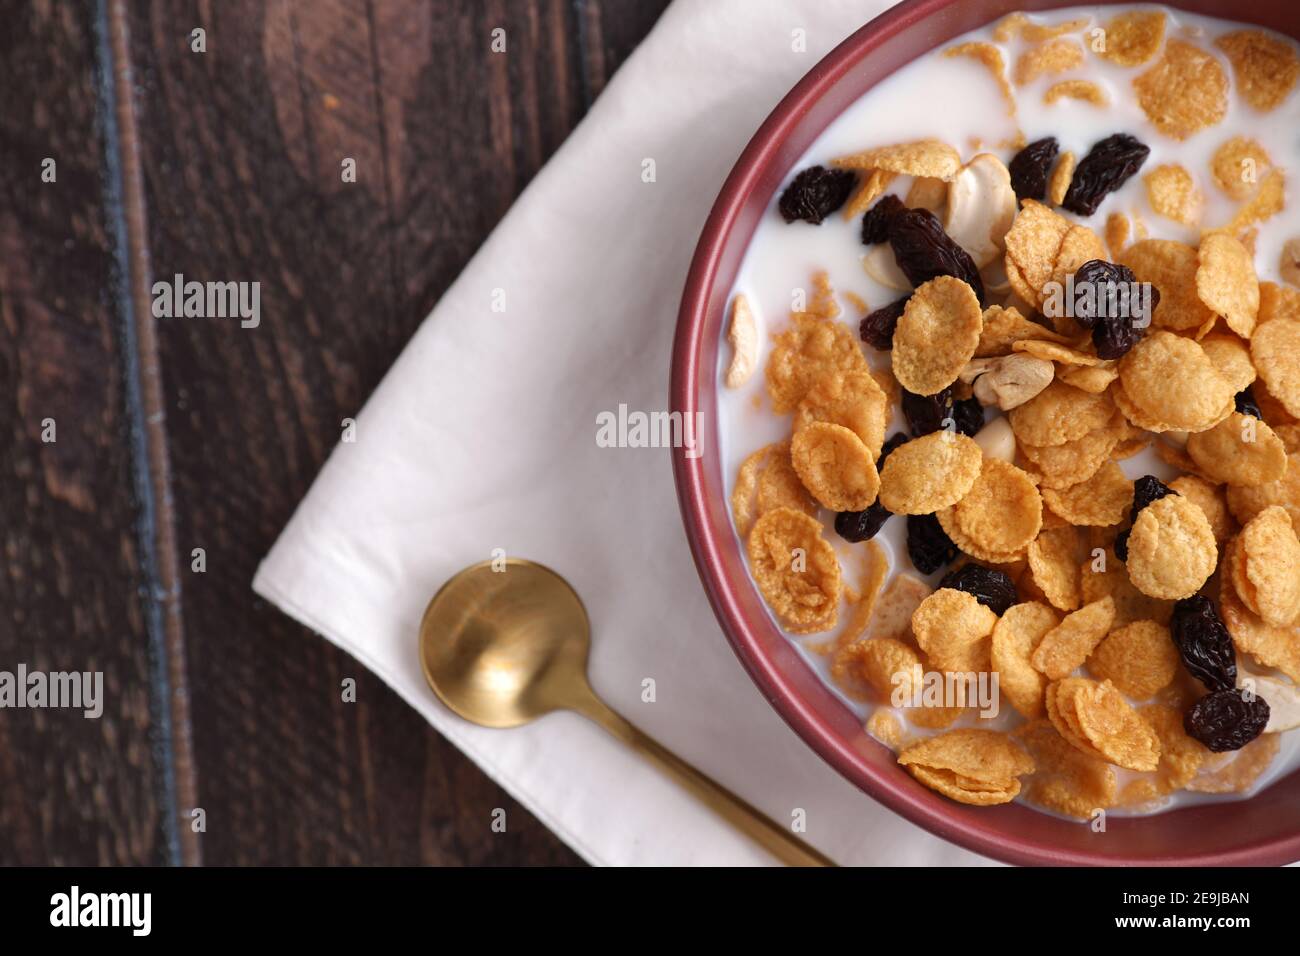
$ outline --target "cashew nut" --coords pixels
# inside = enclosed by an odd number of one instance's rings
[[[960,374],[960,381],[972,383],[974,396],[983,405],[995,405],[1005,412],[1025,403],[1045,389],[1055,376],[1053,362],[1022,353],[1007,356],[972,360]]]
[[[725,376],[725,385],[729,388],[738,388],[745,384],[753,374],[757,363],[758,345],[758,331],[755,316],[744,294],[738,294],[733,302],[731,319],[727,337],[733,348],[733,353],[730,365]]]
[[[978,267],[982,268],[1000,255],[1005,247],[1005,237],[1017,212],[1017,200],[1011,183],[1008,169],[998,157],[989,153],[982,153],[971,159],[957,174],[949,186],[945,230],[949,236],[970,254]]]

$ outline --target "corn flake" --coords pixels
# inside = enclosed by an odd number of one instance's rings
[[[1035,650],[1031,658],[1032,665],[1051,680],[1059,680],[1066,677],[1084,662],[1109,631],[1116,615],[1114,603],[1108,596],[1068,614],[1059,625],[1046,634]]]
[[[918,606],[912,618],[912,634],[935,669],[947,672],[977,672],[989,670],[990,636],[997,621],[996,615],[967,592],[941,587]]]
[[[1215,570],[1218,560],[1216,540],[1205,516],[1196,505],[1178,495],[1171,495],[1153,502],[1141,511],[1133,525],[1128,542],[1128,559],[1126,563],[1131,581],[1143,594],[1167,600],[1178,600],[1195,594]]]
[[[1064,201],[1073,177],[1077,163],[1075,155],[1072,151],[1065,151],[1059,157],[1049,179],[1047,187],[1047,195],[1049,200],[1053,205],[1060,206]]]
[[[1217,482],[1238,486],[1251,487],[1272,483],[1282,478],[1288,467],[1287,451],[1281,440],[1267,424],[1253,417],[1235,412],[1214,428],[1188,436],[1187,453],[1200,474]]]
[[[1217,371],[1200,345],[1190,339],[1160,330],[1149,334],[1128,352],[1120,362],[1120,382],[1124,393],[1149,419],[1169,427],[1162,429],[1152,428],[1124,412],[1133,423],[1152,431],[1167,430],[1202,431],[1219,423],[1231,413],[1235,394],[1230,384]]]
[[[1152,327],[1176,330],[1199,328],[1214,319],[1214,314],[1197,296],[1196,276],[1199,264],[1198,250],[1191,246],[1174,240],[1146,239],[1132,244],[1125,249],[1118,261],[1132,270],[1138,282],[1149,283],[1161,292],[1161,297],[1152,316]]]
[[[1127,246],[1131,231],[1131,223],[1127,216],[1121,212],[1112,212],[1108,216],[1105,226],[1105,239],[1113,260],[1118,258]]]
[[[809,633],[827,630],[835,626],[842,586],[840,566],[833,548],[822,536],[822,525],[814,518],[793,509],[777,508],[759,518],[748,538],[748,552],[755,581],[768,604],[789,630],[795,633]]]
[[[1087,659],[1087,667],[1096,678],[1110,680],[1121,692],[1136,700],[1148,700],[1173,681],[1180,666],[1180,659],[1168,628],[1154,621],[1140,620],[1112,630]]]
[[[886,460],[880,476],[879,502],[893,514],[927,515],[953,505],[966,494],[979,476],[983,458],[981,449],[972,439],[959,433],[943,430],[910,441],[896,448]]]
[[[1236,752],[1230,762],[1209,772],[1203,772],[1186,785],[1186,790],[1204,793],[1239,793],[1247,791],[1271,764],[1280,750],[1280,734],[1266,734],[1258,737]]]
[[[1157,167],[1143,176],[1148,200],[1156,213],[1176,222],[1189,225],[1195,224],[1199,220],[1202,203],[1202,198],[1189,172],[1180,164],[1166,164]]]
[[[1151,69],[1134,79],[1133,84],[1139,104],[1153,124],[1162,132],[1175,139],[1184,140],[1202,129],[1216,124],[1222,120],[1227,110],[1228,79],[1217,59],[1207,52],[1182,40],[1170,39],[1163,56]]]
[[[806,314],[796,314],[790,328],[776,335],[765,373],[767,390],[776,414],[792,413],[815,383],[839,373],[870,371],[858,341],[846,325]]]
[[[1083,541],[1077,528],[1067,526],[1044,529],[1028,547],[1028,562],[1033,582],[1052,606],[1061,611],[1071,612],[1079,608],[1081,601],[1080,576],[1079,568],[1083,552]]]
[[[1110,20],[1104,28],[1105,49],[1098,51],[1100,56],[1121,66],[1132,67],[1145,63],[1156,55],[1165,39],[1166,17],[1162,11],[1127,11]]]
[[[962,280],[949,276],[941,276],[923,284],[912,294],[897,325],[893,339],[892,366],[895,376],[904,388],[919,395],[933,395],[952,384],[976,351],[982,327],[982,311],[974,291]]]
[[[1233,583],[1225,577],[1221,584],[1220,599],[1220,612],[1238,653],[1248,654],[1266,667],[1275,668],[1300,683],[1300,630],[1295,626],[1270,625],[1244,605]]]
[[[804,488],[793,468],[790,457],[790,445],[788,441],[766,446],[747,457],[739,469],[732,496],[733,517],[739,535],[745,538],[757,517],[781,506],[811,515],[815,514],[817,506]]]
[[[1300,61],[1292,44],[1258,30],[1244,30],[1223,34],[1214,44],[1226,54],[1233,67],[1239,91],[1248,104],[1261,111],[1270,111],[1280,105],[1290,94],[1300,74]]]
[[[1260,325],[1253,334],[1250,347],[1252,359],[1270,395],[1277,399],[1291,416],[1300,418],[1300,322],[1273,320]]]
[[[1105,91],[1097,84],[1089,80],[1072,79],[1057,82],[1048,88],[1044,95],[1044,102],[1048,105],[1052,105],[1062,99],[1071,99],[1090,103],[1099,107],[1105,107],[1109,105],[1109,98]]]
[[[960,155],[951,145],[935,139],[927,139],[918,141],[875,148],[833,160],[833,165],[840,168],[867,170],[880,170],[906,175],[935,178],[950,182],[962,166]]]
[[[1198,741],[1190,737],[1184,729],[1183,714],[1176,708],[1157,703],[1141,708],[1137,713],[1154,730],[1159,742],[1159,762],[1155,772],[1156,776],[1150,782],[1157,794],[1166,795],[1181,790],[1194,779],[1206,759],[1211,756],[1210,751]]]
[[[1259,182],[1259,176],[1269,169],[1272,164],[1268,153],[1257,141],[1244,137],[1233,137],[1220,146],[1213,155],[1211,162],[1211,173],[1218,186],[1231,198],[1241,201],[1249,199]]]
[[[1046,327],[1024,317],[1019,310],[995,305],[985,310],[982,316],[982,328],[975,354],[976,358],[1004,356],[1012,352],[1016,343],[1029,340],[1052,342],[1064,344],[1070,340]]]
[[[1205,516],[1220,547],[1232,536],[1234,529],[1234,521],[1229,509],[1226,496],[1223,488],[1204,478],[1196,475],[1182,475],[1168,483],[1172,490],[1187,498],[1200,509]]]
[[[1245,602],[1267,624],[1282,627],[1292,625],[1300,614],[1300,545],[1290,517],[1286,510],[1278,506],[1272,506],[1262,511],[1244,526],[1238,540],[1244,561],[1244,571],[1253,599]]]
[[[843,426],[817,421],[800,428],[791,441],[791,455],[793,466],[801,481],[817,501],[827,508],[836,511],[858,511],[866,509],[876,499],[879,488],[879,479],[872,456],[857,434]]]
[[[1065,39],[1054,39],[1023,52],[1016,61],[1013,76],[1016,85],[1024,86],[1045,75],[1065,72],[1083,65],[1084,59],[1083,49],[1077,41]]]
[[[1108,761],[1118,766],[1137,771],[1153,771],[1158,768],[1161,751],[1160,741],[1155,732],[1109,681],[1088,681],[1073,694],[1071,699],[1073,714],[1082,737]]]
[[[1042,501],[1038,489],[1028,474],[1011,464],[999,459],[984,459],[980,475],[965,496],[943,514],[948,513],[964,539],[973,544],[981,551],[1004,555],[1018,552],[1026,548],[1039,533],[1042,523]]]
[[[1204,236],[1200,247],[1196,283],[1197,294],[1209,310],[1222,316],[1233,331],[1244,338],[1249,338],[1256,324],[1260,302],[1259,284],[1251,254],[1237,238],[1225,233],[1217,232]]]
[[[982,63],[992,74],[1007,105],[1008,115],[1014,116],[1017,108],[1016,98],[1012,87],[1006,78],[1006,65],[1000,49],[993,44],[982,42],[966,42],[947,49],[944,55],[948,57],[970,57]]]
[[[1086,17],[1066,21],[1053,25],[1041,24],[1034,21],[1022,12],[1014,12],[1006,16],[995,25],[993,35],[995,42],[1003,43],[1016,39],[1020,39],[1030,42],[1039,42],[1057,38],[1065,34],[1079,31],[1089,23],[1090,19]]]
[[[1044,486],[1042,493],[1046,506],[1075,526],[1108,526],[1120,523],[1132,502],[1133,484],[1114,461],[1107,461],[1087,480],[1063,489],[1052,489]]]
[[[1048,719],[1038,719],[1017,729],[1013,736],[1028,750],[1036,765],[1036,772],[1025,780],[1023,792],[1025,799],[1032,804],[1063,815],[1080,819],[1090,819],[1099,810],[1112,806],[1116,800],[1117,782],[1115,772],[1104,760],[1086,753],[1064,739]]]
[[[1247,202],[1243,204],[1224,229],[1231,233],[1239,233],[1253,224],[1265,221],[1285,209],[1285,175],[1281,169],[1273,169],[1264,175],[1257,190]]]
[[[1007,416],[1018,440],[1025,445],[1046,446],[1059,445],[1082,438],[1090,432],[1108,426],[1114,413],[1114,406],[1109,395],[1084,392],[1058,381],[1054,381],[1028,402],[1012,410]]]
[[[918,781],[960,802],[976,805],[990,805],[1009,802],[1020,792],[1021,785],[1018,777],[1033,773],[1034,761],[1006,734],[980,728],[963,728],[917,742],[900,752],[898,762],[909,770]]]
[[[1060,617],[1050,606],[1036,602],[1028,602],[1011,606],[997,622],[992,633],[991,644],[991,667],[999,676],[999,688],[1016,711],[1027,718],[1040,717],[1044,712],[1043,698],[1047,680],[1029,663],[1031,656],[1045,634],[1059,624]]]
[[[879,456],[883,444],[888,414],[887,397],[871,374],[863,370],[828,375],[814,381],[795,411],[793,425],[795,432],[814,422],[821,421],[843,426],[854,432],[862,441],[873,460]]]

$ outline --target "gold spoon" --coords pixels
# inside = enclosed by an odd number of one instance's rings
[[[787,865],[834,866],[833,862],[670,752],[611,709],[593,692],[586,675],[591,630],[582,600],[562,577],[537,562],[508,558],[505,570],[493,571],[493,561],[467,567],[444,584],[427,606],[420,626],[420,655],[426,680],[440,699],[456,714],[476,724],[496,728],[518,727],[555,710],[573,710],[587,717],[657,765],[718,814]]]

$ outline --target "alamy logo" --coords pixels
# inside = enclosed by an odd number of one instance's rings
[[[54,927],[130,927],[134,936],[148,936],[151,931],[151,893],[82,893],[77,885],[73,885],[68,893],[56,893],[51,898],[50,925]]]
[[[692,459],[701,457],[702,451],[699,443],[702,427],[703,414],[699,412],[688,415],[679,412],[630,410],[626,404],[619,404],[617,411],[601,411],[596,416],[596,445],[602,448],[681,448],[685,457]]]
[[[151,290],[153,296],[152,313],[155,318],[239,318],[242,328],[256,328],[260,323],[260,282],[213,282],[186,281],[183,275],[177,273],[171,282],[159,281],[154,283]]]
[[[82,709],[85,718],[98,719],[103,713],[103,672],[49,672],[29,670],[25,663],[19,663],[16,672],[0,671],[0,708],[22,709],[27,708]]]

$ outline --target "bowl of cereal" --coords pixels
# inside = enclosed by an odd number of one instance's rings
[[[868,794],[930,831],[996,859],[1029,864],[1276,864],[1300,858],[1300,602],[1300,228],[1288,207],[1288,173],[1300,167],[1297,23],[1284,1],[1238,8],[1207,0],[1164,6],[911,0],[864,26],[816,66],[777,107],[742,154],[708,218],[687,280],[674,347],[672,409],[705,422],[704,455],[673,458],[684,522],[701,578],[727,638],[762,693],[809,746]]]

